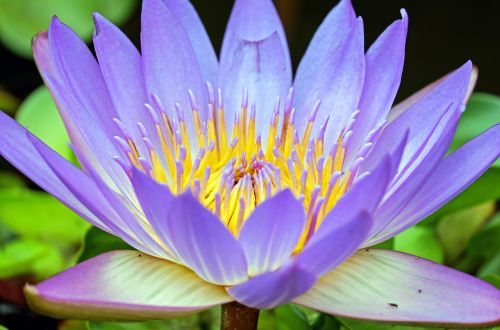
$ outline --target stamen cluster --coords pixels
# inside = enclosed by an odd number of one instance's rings
[[[266,140],[263,144],[262,129],[256,127],[256,107],[254,102],[249,106],[247,89],[243,89],[241,107],[230,125],[228,125],[221,90],[217,90],[217,98],[211,85],[207,83],[209,99],[207,115],[204,119],[193,94],[190,90],[191,112],[189,116],[179,104],[175,104],[175,115],[169,114],[157,95],[152,96],[153,103],[144,105],[155,126],[154,132],[148,132],[143,124],[137,123],[143,141],[136,141],[127,133],[119,120],[114,120],[123,133],[123,137],[114,137],[129,159],[115,158],[126,171],[131,165],[137,167],[156,180],[167,185],[174,194],[179,194],[189,189],[198,200],[219,217],[236,237],[242,225],[257,205],[284,189],[290,189],[296,197],[302,199],[307,218],[306,227],[298,245],[299,249],[318,227],[324,217],[359,176],[358,172],[365,155],[369,152],[374,138],[378,135],[380,127],[372,131],[353,162],[345,165],[345,158],[355,120],[359,111],[355,111],[341,132],[337,141],[328,151],[325,147],[325,134],[329,117],[321,125],[316,136],[311,135],[321,103],[317,101],[312,108],[306,125],[301,135],[295,124],[295,110],[292,106],[293,100],[293,88],[289,92],[282,111],[281,101],[278,97],[267,130]],[[154,148],[153,138],[162,149]],[[189,135],[190,130],[195,134]]]

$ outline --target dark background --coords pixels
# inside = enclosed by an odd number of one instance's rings
[[[364,18],[365,25],[366,45],[369,46],[382,31],[394,20],[400,18],[399,9],[406,8],[410,18],[405,67],[402,84],[398,98],[399,100],[457,67],[470,58],[479,69],[479,80],[476,90],[500,94],[500,24],[498,16],[500,12],[500,1],[496,0],[463,1],[458,0],[352,0],[357,13]],[[278,0],[276,3],[287,32],[293,62],[296,67],[314,32],[324,17],[338,1],[314,0]],[[33,62],[17,57],[4,47],[0,45],[0,85],[21,100],[42,83]],[[232,4],[230,0],[192,0],[206,26],[215,48],[219,50],[226,23]],[[122,27],[137,44],[140,28],[140,11],[139,5],[134,16]]]

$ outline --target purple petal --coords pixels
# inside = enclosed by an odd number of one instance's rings
[[[388,121],[391,122],[395,120],[398,116],[412,106],[431,91],[444,81],[452,72],[424,87],[396,105],[391,109],[388,117]],[[464,103],[466,103],[472,94],[474,88],[477,81],[478,75],[478,68],[473,66]]]
[[[35,286],[26,285],[25,292],[29,303],[32,308],[42,313],[61,318],[104,320],[144,320],[177,317],[213,307],[233,300],[222,288],[205,282],[189,270],[176,264],[149,256],[136,251],[116,251],[104,254],[84,262],[57,275]]]
[[[90,217],[89,222],[121,238],[130,245],[137,249],[153,255],[167,257],[166,253],[152,241],[151,236],[144,240],[144,236],[137,230],[131,230],[127,224],[114,209],[121,206],[121,200],[112,204],[108,202],[98,186],[88,175],[60,156],[42,142],[33,136],[30,137],[31,142],[57,177],[78,200],[94,214],[98,218],[97,222]]]
[[[58,177],[46,162],[40,155],[27,136],[32,136],[32,139],[38,139],[33,136],[24,128],[6,114],[0,111],[0,125],[2,132],[0,136],[0,155],[8,161],[29,178],[43,189],[53,195],[78,214],[90,222],[108,232],[110,230],[90,211],[80,202]],[[65,161],[60,155],[59,157]]]
[[[301,268],[306,269],[317,277],[321,276],[337,266],[356,252],[356,251],[366,239],[372,226],[373,222],[368,213],[363,211],[353,215],[349,212],[346,217],[340,218],[334,217],[332,210],[325,220],[331,223],[327,228],[320,228],[311,239],[301,253],[297,256],[295,261]]]
[[[397,173],[397,177],[393,181],[381,207],[377,211],[375,215],[375,224],[376,233],[380,230],[399,213],[428,178],[432,171],[443,157],[452,139],[456,123],[460,114],[462,103],[466,93],[471,70],[471,64],[467,63],[450,75],[441,83],[402,114],[385,128],[379,138],[375,143],[374,148],[367,157],[362,168],[376,165],[386,153],[393,148],[394,141],[400,141],[407,135],[407,141]]]
[[[48,35],[49,47],[53,63],[57,69],[58,76],[52,77],[59,80],[82,106],[87,112],[91,113],[97,123],[103,127],[108,123],[112,123],[112,118],[116,117],[116,113],[112,103],[104,80],[97,62],[88,48],[82,40],[68,27],[54,17],[49,28]],[[108,135],[112,136],[119,131],[113,126],[107,128]],[[50,74],[50,72],[43,72],[44,66],[40,68],[42,75]],[[63,112],[67,109],[59,108]]]
[[[53,95],[59,109],[65,109],[60,112],[63,120],[71,140],[73,149],[81,163],[89,164],[106,182],[111,187],[122,192],[126,196],[132,196],[133,192],[128,178],[123,170],[112,157],[123,155],[109,139],[108,132],[100,125],[92,112],[88,112],[86,108],[75,99],[70,91],[64,86],[47,76],[45,81]]]
[[[228,49],[234,49],[234,39],[233,34],[239,38],[248,41],[259,41],[267,38],[276,32],[281,43],[281,48],[283,52],[283,61],[286,68],[286,72],[290,75],[287,80],[290,80],[292,72],[289,52],[285,32],[278,14],[271,0],[236,0],[233,7],[226,29],[221,52],[221,57],[224,57]]]
[[[321,102],[316,118],[314,128],[317,129],[329,117],[325,138],[325,147],[327,151],[337,139],[353,112],[357,110],[363,86],[365,66],[364,49],[363,22],[360,18],[353,24],[350,19],[344,17],[351,15],[350,3],[345,1],[331,13],[333,18],[328,17],[317,32],[310,45],[311,52],[319,46],[319,55],[309,58],[309,49],[304,57],[304,64],[300,64],[294,84],[295,92],[295,106],[297,110],[296,124],[301,131],[306,127],[311,110],[317,101]],[[324,34],[324,28],[334,39],[326,38]],[[349,22],[347,26],[332,25]],[[326,43],[326,45],[318,46],[318,42]],[[309,62],[313,59],[317,60],[313,63]],[[345,31],[337,32],[339,28]]]
[[[355,183],[351,190],[342,197],[333,209],[328,213],[318,229],[304,249],[297,257],[297,262],[303,267],[318,277],[331,270],[353,254],[366,240],[373,231],[373,219],[369,216],[379,205],[386,191],[391,178],[394,174],[397,163],[402,152],[401,144],[392,155],[387,155],[371,172]]]
[[[316,277],[304,269],[300,267],[297,263],[291,262],[274,272],[270,272],[259,275],[241,284],[227,289],[228,293],[236,300],[244,305],[260,309],[265,308],[272,308],[280,304],[286,303],[299,296],[304,293],[314,285]]]
[[[194,198],[190,192],[186,192],[178,196],[173,196],[167,187],[156,182],[138,170],[134,169],[132,180],[138,198],[147,217],[153,228],[175,258],[193,270],[202,278],[212,283],[224,285],[233,285],[247,280],[247,265],[243,251],[239,244],[218,218],[205,208]]]
[[[221,55],[219,78],[223,99],[227,123],[230,131],[233,119],[242,107],[243,94],[246,87],[248,94],[251,105],[255,101],[256,111],[256,127],[261,130],[263,141],[267,139],[267,131],[277,99],[284,100],[291,85],[291,72],[287,64],[287,51],[283,47],[278,33],[274,32],[265,39],[255,41],[243,39],[235,33],[228,31],[225,38],[226,43]]]
[[[376,250],[365,250],[359,252],[343,264],[318,280],[315,286],[304,295],[294,300],[295,303],[331,314],[352,318],[401,323],[421,323],[425,325],[456,326],[495,325],[500,321],[500,291],[488,284],[474,277],[420,258],[392,251]]]
[[[141,122],[149,132],[155,132],[156,129],[153,122],[144,110],[144,104],[147,100],[143,75],[141,57],[138,51],[130,41],[117,27],[100,15],[94,13],[95,30],[93,40],[101,71],[105,81],[117,113],[117,117],[124,125],[128,133],[133,139],[136,146],[142,155],[147,154],[147,151],[142,143],[142,137],[136,123]],[[157,136],[154,134],[148,138],[154,139]],[[158,141],[155,145],[159,146]]]
[[[314,83],[318,70],[316,69],[319,63],[323,63],[328,60],[332,53],[332,49],[338,46],[348,38],[350,33],[356,27],[356,16],[350,0],[343,0],[332,10],[328,14],[315,33],[299,65],[295,80],[295,86],[310,86]],[[296,89],[296,93],[301,94],[307,93],[307,90]],[[304,99],[305,95],[300,97]],[[305,111],[308,109],[299,109]],[[306,116],[306,113],[301,116]]]
[[[446,158],[439,164],[425,184],[414,196],[404,209],[373,241],[375,243],[385,240],[412,226],[432,213],[461,192],[484,173],[496,160],[500,154],[500,125],[496,125],[469,142]]]
[[[248,271],[250,276],[254,276],[265,272],[276,270],[291,256],[304,228],[305,220],[305,215],[303,206],[292,194],[288,189],[279,193],[275,196],[259,205],[251,214],[244,224],[239,234],[239,242],[245,254],[248,265]]]
[[[136,197],[132,200],[118,194],[110,188],[98,174],[88,165],[83,163],[84,167],[90,168],[89,173],[94,183],[102,194],[101,202],[111,205],[116,215],[120,220],[120,230],[133,233],[133,237],[143,248],[138,249],[148,253],[151,255],[176,262],[178,261],[171,255],[166,247],[162,245],[161,241],[157,236],[153,234],[153,230],[144,214],[140,212],[140,205]],[[92,198],[88,203],[93,203]],[[122,233],[116,234],[121,237]],[[78,190],[78,187],[73,188]]]
[[[339,200],[327,217],[333,216],[332,220],[336,218],[342,219],[347,215],[351,217],[363,210],[372,213],[379,205],[383,197],[394,174],[398,156],[405,145],[401,142],[392,155],[386,155],[370,172],[353,184],[352,188],[344,195]],[[328,228],[330,222],[324,219],[320,228]],[[332,221],[337,223],[337,220]]]
[[[183,26],[162,0],[144,0],[142,9],[141,44],[143,67],[148,95],[157,94],[171,118],[176,118],[175,103],[179,104],[185,113],[190,112],[185,117],[188,133],[195,142],[195,131],[191,113],[191,106],[188,90],[192,91],[200,108],[200,115],[202,119],[206,119],[206,106],[208,99],[205,83],[197,57],[190,39]]]
[[[452,105],[449,111],[434,129],[431,135],[406,168],[400,171],[395,179],[386,195],[382,204],[375,213],[375,219],[376,225],[372,233],[377,233],[381,230],[395,217],[402,212],[408,203],[427,180],[445,154],[448,149],[453,137],[460,113],[461,112]],[[373,243],[371,238],[368,245]]]
[[[472,63],[468,62],[447,77],[439,85],[434,88],[405,111],[386,127],[380,137],[376,142],[372,151],[367,158],[365,163],[375,162],[387,153],[387,149],[391,148],[393,141],[401,141],[402,137],[409,132],[408,142],[399,168],[405,168],[413,158],[418,153],[442,118],[448,112],[451,103],[458,107],[463,103],[471,73]]]
[[[382,122],[386,117],[391,107],[400,84],[403,69],[405,52],[405,46],[408,23],[408,17],[403,9],[401,20],[397,20],[386,29],[369,49],[365,57],[366,65],[365,80],[359,106],[360,112],[353,127],[353,133],[349,145],[347,158],[352,160],[356,154],[368,133]]]
[[[38,33],[33,39],[32,44],[34,58],[37,66],[40,72],[44,74],[47,74],[55,78],[60,79],[58,72],[50,51],[48,36],[48,31]]]
[[[42,75],[54,98],[72,141],[75,152],[80,159],[87,158],[92,165],[99,169],[100,174],[107,178],[107,182],[125,192],[128,190],[123,172],[111,157],[120,155],[110,140],[118,133],[112,120],[116,114],[99,67],[95,59],[87,47],[70,28],[61,23],[58,19],[54,18],[51,23],[48,34],[40,34],[34,41],[34,54]]]
[[[190,1],[184,0],[164,0],[164,2],[168,8],[182,25],[188,36],[195,52],[199,63],[202,75],[204,80],[209,81],[216,85],[217,83],[218,62],[217,57],[207,33],[199,17]]]

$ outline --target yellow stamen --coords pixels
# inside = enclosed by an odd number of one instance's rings
[[[350,187],[350,172],[342,173],[345,155],[342,136],[338,138],[333,150],[326,150],[322,133],[315,137],[311,137],[317,124],[315,118],[320,102],[316,103],[301,135],[294,121],[294,112],[291,108],[291,101],[287,101],[286,109],[282,112],[278,100],[265,132],[260,131],[256,122],[256,109],[253,103],[249,110],[245,91],[241,108],[234,119],[230,136],[226,124],[225,112],[220,99],[217,107],[211,99],[206,120],[194,106],[188,118],[178,104],[176,108],[177,116],[173,119],[164,111],[157,112],[162,124],[156,122],[155,133],[160,145],[151,147],[147,158],[150,162],[148,167],[143,166],[144,160],[132,140],[127,141],[130,148],[129,157],[131,164],[144,171],[157,181],[167,184],[173,194],[179,194],[186,190],[191,190],[196,198],[211,211],[216,214],[234,235],[238,236],[240,229],[257,206],[283,189],[290,189],[298,199],[302,200],[307,223],[295,251],[300,251],[323,220],[325,216],[335,205],[339,199]],[[191,141],[187,129],[187,120],[192,120],[195,136]],[[261,140],[261,134],[267,137],[265,142]],[[324,133],[325,123],[319,131]]]

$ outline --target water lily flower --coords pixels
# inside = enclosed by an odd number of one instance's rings
[[[47,32],[41,33],[32,41],[36,63],[59,108],[81,168],[74,166],[6,115],[0,114],[0,154],[44,189],[94,225],[121,238],[138,251],[113,251],[92,258],[39,284],[26,287],[27,298],[34,309],[54,316],[72,318],[131,320],[177,317],[231,302],[258,309],[269,308],[290,302],[339,316],[388,322],[470,326],[499,323],[500,315],[500,293],[494,287],[474,277],[412,255],[369,248],[392,237],[423,219],[465,189],[498,158],[500,151],[500,125],[494,126],[450,155],[446,154],[475,76],[470,61],[392,108],[403,68],[408,19],[405,10],[365,52],[362,19],[356,16],[349,0],[342,0],[327,16],[315,34],[293,78],[286,36],[271,0],[236,0],[218,58],[196,12],[187,0],[143,0],[140,53],[121,31],[99,14],[95,14],[94,46],[97,59],[71,29],[54,17]]]

